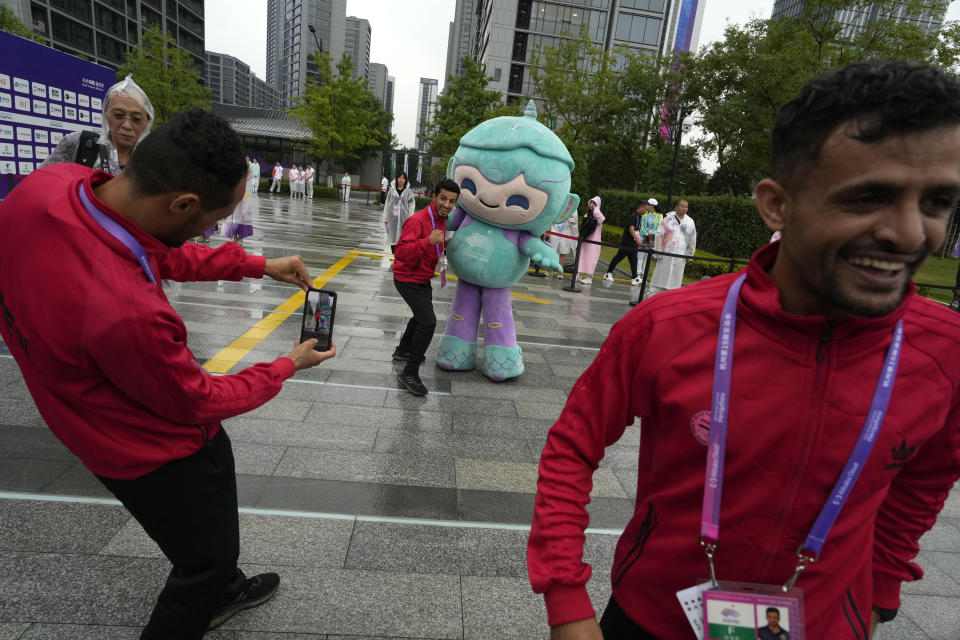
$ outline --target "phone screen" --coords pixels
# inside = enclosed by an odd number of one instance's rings
[[[311,289],[307,292],[304,310],[303,323],[301,333],[301,341],[315,338],[317,342],[314,348],[319,351],[326,351],[330,349],[336,303],[336,293],[327,291]]]

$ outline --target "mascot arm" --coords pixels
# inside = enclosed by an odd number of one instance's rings
[[[453,211],[448,219],[446,227],[448,231],[455,231],[460,227],[467,215],[467,213],[461,207],[457,206]]]
[[[527,232],[522,232],[519,236],[518,246],[525,255],[534,263],[545,269],[559,272],[562,268],[559,261],[559,257],[555,250],[547,244]]]

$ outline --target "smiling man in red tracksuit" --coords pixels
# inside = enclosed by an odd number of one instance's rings
[[[901,582],[922,578],[922,570],[913,562],[921,535],[931,528],[960,470],[960,315],[915,294],[911,280],[924,258],[942,244],[948,217],[960,198],[960,84],[956,78],[920,64],[862,63],[816,78],[780,113],[773,135],[772,177],[757,184],[757,209],[771,230],[782,230],[782,239],[757,251],[746,270],[739,296],[733,286],[742,274],[722,276],[659,295],[637,307],[614,326],[598,357],[577,382],[543,449],[527,565],[534,591],[544,594],[553,640],[645,639],[680,640],[695,637],[675,594],[708,577],[708,560],[700,544],[705,487],[717,486],[705,478],[710,431],[728,425],[719,516],[714,560],[718,579],[783,586],[793,574],[821,508],[842,504],[817,560],[800,573],[796,586],[804,592],[806,636],[812,640],[865,640],[877,624],[897,614]],[[607,446],[617,441],[637,416],[643,419],[635,513],[618,542],[611,574],[612,598],[598,624],[585,587],[592,569],[581,560],[591,480]],[[877,432],[864,428],[874,443],[851,486],[842,473],[864,426],[886,360],[900,356],[885,412]],[[736,318],[734,340],[728,351],[717,345],[723,308]],[[715,362],[732,356],[729,396],[715,382]]]
[[[398,384],[417,396],[427,395],[428,390],[419,377],[419,370],[435,331],[436,317],[432,304],[432,281],[439,262],[445,260],[446,222],[458,199],[460,188],[454,180],[444,179],[436,185],[431,203],[405,221],[394,254],[393,276],[396,288],[413,313],[393,355],[393,360],[406,363],[397,378]]]
[[[52,165],[31,173],[0,205],[0,330],[48,427],[122,502],[174,565],[141,637],[146,640],[194,640],[242,609],[263,603],[275,592],[280,577],[270,572],[247,579],[237,567],[239,532],[233,450],[220,421],[253,409],[275,396],[295,371],[317,365],[336,352],[315,352],[313,339],[295,347],[289,355],[224,376],[211,376],[198,364],[187,345],[186,327],[164,294],[160,281],[233,280],[266,275],[307,289],[309,274],[299,256],[271,259],[247,255],[237,244],[227,243],[216,250],[185,242],[231,213],[243,193],[246,171],[240,140],[224,120],[198,109],[176,115],[139,144],[118,177],[70,163]],[[66,332],[62,314],[51,310],[67,310],[70,319]]]

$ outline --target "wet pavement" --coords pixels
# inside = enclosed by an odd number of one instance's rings
[[[408,318],[408,309],[394,288],[379,208],[362,202],[303,201],[261,194],[257,201],[253,237],[244,241],[248,252],[274,257],[300,252],[313,275],[339,294],[335,330],[338,356],[288,381],[279,396],[256,410],[225,422],[236,455],[241,509],[241,566],[248,573],[276,569],[284,580],[276,597],[264,606],[240,614],[206,638],[239,640],[507,638],[549,638],[542,598],[530,592],[525,565],[526,536],[532,512],[539,453],[573,383],[594,358],[612,323],[625,315],[639,288],[596,279],[579,294],[563,290],[568,280],[527,276],[514,289],[514,314],[527,372],[500,385],[475,372],[449,373],[436,368],[432,348],[421,371],[430,395],[420,399],[398,389],[391,355]],[[3,353],[0,362],[0,639],[136,639],[170,567],[128,514],[44,427],[12,359]],[[269,280],[174,285],[169,294],[188,327],[190,346],[199,361],[226,372],[288,353],[299,330],[300,313],[287,302],[297,291]],[[878,638],[954,638],[960,622],[960,498],[955,490],[934,530],[924,538],[921,559],[928,577],[908,586],[902,613]],[[634,425],[608,452],[595,477],[585,555],[595,570],[588,589],[599,609],[609,596],[609,575],[616,538],[632,512],[640,428]],[[441,333],[455,287],[434,283],[434,299]]]

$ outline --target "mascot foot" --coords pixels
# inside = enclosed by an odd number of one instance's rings
[[[500,345],[490,344],[484,346],[484,353],[483,374],[493,381],[500,382],[521,375],[524,370],[522,351],[519,345],[508,347]]]
[[[455,336],[449,335],[443,335],[437,347],[437,365],[442,369],[449,371],[468,371],[476,368],[477,342],[467,342]]]

